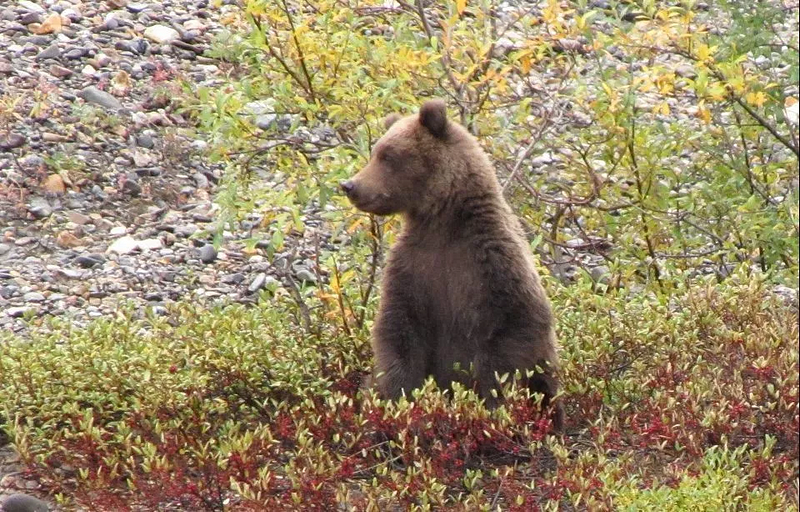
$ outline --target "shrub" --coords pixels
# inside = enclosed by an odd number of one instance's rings
[[[387,404],[357,390],[370,361],[363,337],[338,336],[336,325],[314,316],[320,336],[308,335],[286,319],[293,304],[279,297],[254,308],[235,306],[210,311],[182,303],[167,321],[161,317],[104,319],[79,332],[57,324],[27,342],[6,342],[0,354],[0,395],[9,434],[29,468],[53,493],[98,510],[159,509],[169,506],[197,510],[329,509],[335,502],[361,511],[387,507],[528,510],[572,505],[581,508],[735,508],[741,506],[783,509],[792,503],[798,464],[798,315],[741,274],[742,283],[718,288],[701,282],[669,296],[620,292],[597,296],[588,280],[568,289],[551,284],[560,318],[568,424],[566,437],[548,436],[549,422],[522,390],[509,390],[509,403],[489,413],[470,390],[437,390],[431,382],[415,394],[416,400]]]

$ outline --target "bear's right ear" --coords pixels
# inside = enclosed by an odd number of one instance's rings
[[[447,125],[446,109],[446,105],[444,101],[440,99],[426,101],[422,106],[419,113],[419,119],[421,124],[428,129],[431,134],[438,138],[442,138],[445,133]]]
[[[397,113],[393,113],[388,115],[387,115],[384,121],[384,126],[387,130],[396,122],[403,117],[399,114]]]

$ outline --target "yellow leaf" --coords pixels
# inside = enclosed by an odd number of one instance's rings
[[[745,99],[749,104],[757,107],[761,107],[768,99],[766,95],[761,91],[756,92],[751,92],[746,95]]]
[[[706,124],[709,124],[711,121],[711,114],[708,108],[702,107],[699,107],[696,115],[699,118]]]
[[[459,15],[463,14],[464,11],[466,6],[466,0],[456,0],[456,4],[457,10]]]
[[[653,110],[655,114],[669,115],[670,113],[670,109],[669,105],[665,102],[662,102],[662,103],[656,106],[655,106],[654,110]]]
[[[701,44],[697,50],[697,58],[701,61],[707,61],[711,57],[713,49],[709,47],[709,46],[705,44]]]

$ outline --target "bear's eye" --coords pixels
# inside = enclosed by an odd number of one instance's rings
[[[394,160],[394,155],[388,151],[384,151],[380,153],[379,158],[382,161],[388,163]]]

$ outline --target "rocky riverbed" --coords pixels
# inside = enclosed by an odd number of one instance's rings
[[[53,315],[79,326],[96,317],[112,314],[123,302],[157,314],[165,312],[165,303],[180,299],[250,301],[278,280],[263,257],[244,253],[244,244],[228,233],[223,251],[211,244],[211,230],[218,211],[210,197],[223,172],[201,156],[207,143],[196,135],[175,100],[181,83],[211,84],[224,78],[223,65],[202,55],[222,27],[226,15],[239,6],[227,1],[213,6],[206,0],[165,0],[157,3],[122,0],[11,0],[0,5],[0,330],[24,336],[33,322]],[[13,493],[36,494],[41,484],[25,475],[7,441],[0,437],[0,500],[10,511],[36,510],[37,504],[18,497],[8,500]],[[301,265],[291,268],[308,280],[316,277]]]

